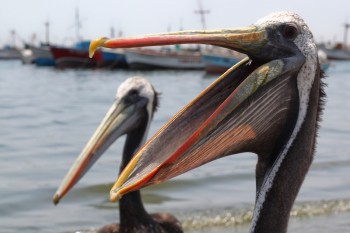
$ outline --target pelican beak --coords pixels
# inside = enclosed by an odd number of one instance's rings
[[[252,150],[257,143],[273,125],[278,125],[273,123],[286,118],[285,110],[291,95],[289,82],[285,81],[279,84],[275,80],[285,77],[291,77],[296,74],[304,62],[303,56],[291,56],[291,50],[274,48],[274,44],[269,38],[268,30],[254,26],[244,28],[203,31],[189,31],[116,39],[97,39],[90,44],[91,54],[99,46],[111,48],[123,48],[177,44],[210,44],[235,50],[247,54],[249,58],[244,59],[222,75],[172,118],[135,154],[114,185],[110,193],[110,199],[115,202],[126,193],[155,183],[159,183],[176,176],[215,159],[228,155]],[[281,101],[281,97],[276,94],[285,96],[286,101]],[[277,85],[281,85],[276,91],[272,91]]]
[[[178,44],[207,44],[219,46],[236,50],[245,53],[251,50],[252,46],[257,47],[253,50],[259,53],[258,47],[264,45],[267,41],[265,31],[261,30],[254,26],[249,27],[233,29],[203,30],[182,31],[170,33],[155,34],[151,35],[134,37],[124,38],[110,39],[103,37],[91,41],[89,51],[89,56],[92,58],[98,47],[115,48],[127,48],[151,46],[169,45]]]
[[[137,125],[147,104],[147,99],[142,97],[137,97],[132,100],[125,98],[117,98],[106,114],[99,126],[82,151],[66,175],[58,189],[53,197],[53,203],[57,204],[62,197],[76,184],[99,158],[117,138],[131,130]]]

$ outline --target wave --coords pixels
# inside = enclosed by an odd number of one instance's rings
[[[228,208],[208,210],[189,213],[185,213],[186,217],[181,220],[183,228],[186,230],[200,229],[216,227],[226,227],[244,225],[250,223],[252,217],[253,211],[253,207],[243,208],[236,209],[238,208]],[[290,214],[291,218],[298,218],[313,217],[325,215],[329,215],[339,213],[346,213],[350,212],[350,199],[343,199],[341,200],[326,200],[318,201],[300,202],[295,204]]]

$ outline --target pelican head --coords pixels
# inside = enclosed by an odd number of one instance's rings
[[[132,77],[124,81],[119,87],[115,96],[115,100],[97,129],[80,154],[66,175],[60,186],[53,197],[53,201],[56,205],[62,197],[77,183],[98,159],[108,148],[114,141],[124,134],[128,135],[138,130],[142,130],[142,132],[146,132],[150,124],[153,114],[157,107],[158,103],[158,96],[151,84],[146,79],[139,77]],[[139,139],[139,144],[143,144],[146,137],[146,133],[141,133],[142,138]]]
[[[116,200],[127,192],[167,180],[213,160],[226,156],[243,152],[252,152],[257,154],[256,176],[256,201],[250,232],[286,232],[290,211],[300,187],[312,161],[319,115],[322,109],[322,98],[323,94],[316,48],[312,34],[303,19],[295,13],[279,12],[267,16],[251,26],[241,28],[200,31],[186,31],[117,39],[100,38],[91,43],[92,52],[98,46],[111,47],[131,47],[176,44],[207,44],[219,46],[245,53],[249,56],[229,69],[172,118],[138,151],[119,177],[111,191],[111,200]]]

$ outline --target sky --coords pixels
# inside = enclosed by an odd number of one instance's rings
[[[75,19],[75,12],[78,8],[81,27],[78,33],[85,39],[92,39],[103,36],[110,36],[110,28],[114,28],[116,36],[120,30],[124,36],[138,35],[171,31],[195,29],[203,29],[199,15],[193,12],[198,9],[198,0],[54,0],[0,0],[0,46],[11,43],[11,30],[16,32],[16,44],[21,47],[21,41],[29,42],[34,38],[38,41],[45,41],[45,22],[50,22],[50,42],[63,45],[72,43],[76,40]],[[318,0],[252,0],[248,1],[226,0],[201,0],[203,9],[211,11],[205,15],[207,29],[228,28],[251,25],[259,19],[272,12],[279,11],[293,11],[302,16],[312,31],[317,42],[328,42],[343,41],[344,35],[344,22],[350,22],[350,0],[334,0],[330,1]]]

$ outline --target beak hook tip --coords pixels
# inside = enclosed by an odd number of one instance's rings
[[[110,200],[111,202],[115,202],[119,201],[122,197],[122,195],[117,191],[111,190],[110,195]]]
[[[55,206],[56,205],[59,203],[60,198],[58,194],[57,193],[53,196],[52,200]]]
[[[89,49],[89,57],[92,58],[94,56],[95,52],[99,47],[103,47],[105,42],[109,39],[105,37],[101,37],[96,39],[95,39],[90,42]]]

